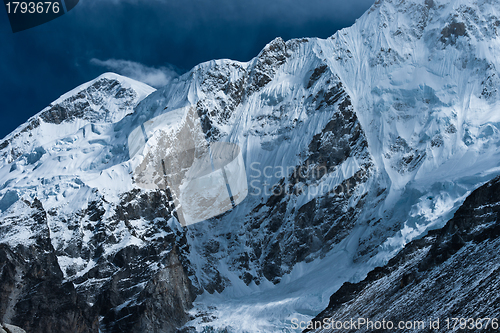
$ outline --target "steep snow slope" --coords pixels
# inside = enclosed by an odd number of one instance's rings
[[[396,328],[401,321],[414,323],[419,322],[420,327],[399,331],[416,332],[428,332],[432,320],[434,332],[446,332],[464,330],[464,322],[456,322],[453,318],[474,318],[474,324],[469,320],[466,325],[469,331],[497,332],[498,328],[499,304],[499,265],[498,256],[500,231],[498,218],[499,196],[499,179],[497,178],[473,192],[443,229],[430,232],[426,237],[413,241],[384,267],[380,267],[371,272],[365,280],[357,284],[346,283],[331,297],[329,307],[316,317],[311,327],[323,327],[316,332],[331,332],[331,320],[343,322],[352,319],[358,324],[358,318],[369,318],[372,322],[381,321],[392,322]],[[372,332],[369,325],[357,325],[356,332]]]
[[[109,135],[112,124],[133,112],[133,108],[155,89],[144,84],[113,73],[107,73],[90,82],[84,84],[65,94],[6,137],[1,145],[2,166],[0,170],[3,197],[0,201],[0,208],[3,220],[11,216],[18,217],[23,210],[15,205],[23,205],[19,199],[31,200],[36,197],[42,199],[45,210],[56,209],[59,215],[65,211],[73,215],[76,210],[87,206],[88,198],[91,194],[91,189],[85,186],[80,177],[94,180],[109,163],[113,164],[119,154],[118,147],[105,143],[113,140]],[[21,243],[28,245],[30,237],[21,230],[30,226],[16,225],[9,228],[9,232],[3,235],[4,242],[14,245]]]
[[[343,30],[328,39],[274,40],[248,64],[224,59],[202,64],[158,91],[110,73],[71,92],[19,128],[0,145],[1,212],[0,240],[12,247],[32,245],[38,234],[48,233],[64,277],[101,317],[101,331],[115,332],[127,327],[149,327],[152,313],[176,304],[166,300],[151,305],[144,296],[165,272],[178,278],[179,312],[189,308],[191,283],[198,297],[190,325],[200,330],[205,326],[252,332],[291,331],[290,318],[310,319],[327,305],[329,296],[346,281],[358,282],[375,266],[384,264],[409,241],[446,223],[470,192],[499,173],[498,66],[500,6],[494,1],[378,1],[353,27]],[[184,108],[198,115],[206,141],[235,143],[241,147],[247,175],[248,197],[228,213],[182,229],[176,218],[174,201],[167,191],[142,189],[135,181],[137,168],[145,160],[145,150],[130,155],[130,135],[150,119],[165,119]],[[46,227],[38,226],[31,218],[35,197],[47,213]],[[180,260],[191,281],[187,284],[181,272],[172,272],[171,261]],[[153,142],[156,134],[143,131],[145,141]],[[160,311],[162,324],[167,315]],[[130,260],[134,269],[124,266]]]
[[[348,219],[359,221],[355,230],[343,225],[341,229],[352,231],[329,252],[334,259],[297,267],[287,279],[270,291],[263,287],[251,296],[237,288],[233,291],[227,288],[221,299],[206,297],[207,302],[213,301],[221,311],[215,313],[214,326],[253,331],[275,331],[290,327],[288,320],[295,317],[306,317],[344,281],[357,281],[372,267],[383,264],[408,242],[426,231],[443,225],[472,190],[498,173],[498,71],[498,5],[494,2],[380,1],[352,27],[339,32],[327,40],[310,40],[302,46],[303,52],[325,63],[328,69],[340,78],[351,101],[367,140],[374,175],[372,186],[363,204],[357,206],[358,214]],[[269,241],[285,250],[263,260],[264,269],[269,262],[275,262],[287,272],[286,253],[294,252],[294,246],[287,246],[288,237],[267,238],[253,249],[244,249],[250,257]],[[274,150],[263,166],[276,166]],[[275,212],[265,216],[269,220],[287,220]],[[239,240],[255,236],[246,230],[239,233],[252,236],[235,237]],[[300,241],[309,249],[314,248],[315,242]],[[221,265],[218,271],[231,270],[231,264]],[[305,229],[311,238],[315,236],[314,229]],[[228,304],[227,297],[231,298],[244,294]],[[247,138],[238,138],[235,142],[248,142]],[[318,206],[306,212],[313,215]],[[213,239],[213,233],[205,232],[196,235],[206,234]],[[290,205],[298,208],[303,204],[299,202]],[[303,64],[295,59],[296,66],[300,68]],[[295,81],[289,78],[284,80],[288,84]],[[253,112],[260,113],[261,104]],[[201,317],[197,325],[208,319]],[[214,262],[224,261],[221,255]],[[285,162],[293,165],[292,158]],[[288,230],[298,231],[289,225]],[[336,201],[329,199],[330,206]],[[305,260],[314,259],[314,254]]]
[[[496,168],[498,133],[497,54],[499,46],[498,33],[498,6],[494,1],[379,1],[351,28],[341,31],[327,41],[321,41],[321,52],[336,55],[326,60],[346,85],[367,138],[375,164],[388,180],[388,196],[383,207],[386,213],[407,224],[406,232],[419,234],[426,227],[442,223],[457,202],[469,190],[471,177],[473,186],[482,180],[483,173]],[[432,189],[432,196],[425,193]],[[418,200],[419,192],[423,194]]]
[[[76,210],[87,206],[89,197],[92,191],[82,183],[81,177],[96,178],[116,157],[118,148],[107,144],[112,138],[106,135],[113,123],[132,113],[134,106],[155,90],[147,85],[113,73],[107,73],[90,82],[84,84],[65,94],[6,137],[0,145],[2,149],[2,166],[1,171],[3,197],[0,202],[0,207],[4,219],[11,215],[18,216],[23,212],[17,205],[22,204],[19,199],[31,200],[36,197],[42,199],[45,210],[56,209],[60,215],[64,210],[73,215]],[[3,235],[4,240],[12,245],[19,243],[29,244],[29,238],[27,234],[19,231],[29,226],[13,226],[11,231]]]

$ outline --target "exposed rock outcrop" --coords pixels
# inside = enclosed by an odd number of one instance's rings
[[[345,322],[353,319],[355,323],[360,318],[366,318],[372,321],[390,321],[397,325],[401,322],[414,322],[423,321],[425,326],[418,329],[400,330],[406,332],[430,332],[429,320],[440,320],[440,327],[431,332],[448,332],[452,329],[447,324],[446,319],[459,318],[500,318],[500,264],[498,260],[500,249],[500,177],[480,187],[472,193],[444,228],[430,232],[424,237],[410,243],[384,267],[375,268],[363,281],[354,284],[347,282],[331,297],[328,307],[313,320],[313,326],[326,328],[322,323],[334,321]],[[497,332],[490,324],[487,329],[485,320],[483,329],[472,329],[471,331]],[[359,326],[351,332],[371,332],[368,326]],[[331,332],[327,329],[318,329],[313,332]]]

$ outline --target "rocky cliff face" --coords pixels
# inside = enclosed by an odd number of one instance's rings
[[[190,282],[179,260],[176,246],[182,244],[167,226],[156,223],[156,238],[146,246],[127,245],[109,257],[103,258],[104,243],[116,244],[116,240],[103,220],[106,202],[98,195],[81,209],[70,211],[67,217],[61,217],[65,233],[83,235],[85,229],[94,235],[88,239],[76,237],[62,247],[54,237],[61,229],[52,222],[60,216],[56,209],[47,210],[37,197],[19,197],[17,191],[9,191],[2,200],[2,210],[11,214],[4,215],[0,227],[4,243],[0,245],[1,292],[0,299],[0,320],[17,325],[29,332],[120,332],[153,331],[172,332],[189,319],[185,311],[190,308],[194,295]],[[15,161],[11,172],[17,170],[26,176],[31,168],[41,167],[41,161],[52,153],[43,149],[43,142],[54,140],[65,145],[74,139],[58,140],[60,134],[64,135],[73,128],[84,125],[83,130],[77,131],[85,138],[130,113],[135,105],[154,89],[113,74],[107,74],[65,95],[29,122],[38,126],[21,128],[4,141],[4,160]],[[128,224],[128,218],[134,218],[135,214],[142,214],[152,219],[166,216],[162,194],[154,193],[137,197],[130,193],[136,200],[133,208],[128,198],[113,217],[114,223]],[[84,272],[77,272],[78,263],[69,264],[62,272],[64,259],[70,256],[78,257],[91,263]],[[76,179],[68,183],[59,177],[42,181],[53,184],[57,188],[84,184]],[[53,124],[58,124],[62,133],[51,133]],[[23,153],[33,147],[34,153]],[[58,155],[57,162],[63,160]]]
[[[33,243],[29,246],[18,245],[14,248],[4,244],[0,244],[0,257],[1,295],[0,316],[3,322],[12,323],[22,327],[29,332],[95,332],[98,328],[98,316],[76,291],[73,284],[63,280],[63,274],[59,266],[55,252],[50,240],[46,213],[40,201],[36,200],[32,203],[25,203],[26,209],[31,215],[27,217],[37,223],[38,231],[32,238]]]
[[[400,322],[422,322],[426,323],[421,328],[401,330],[411,332],[427,332],[431,330],[430,323],[439,320],[440,324],[432,331],[447,332],[460,325],[455,323],[451,318],[475,318],[475,323],[478,318],[498,318],[500,311],[498,290],[500,286],[498,254],[500,243],[499,201],[500,179],[497,178],[479,188],[470,195],[444,228],[429,232],[426,236],[410,243],[384,267],[379,267],[369,273],[366,279],[356,284],[347,282],[331,297],[328,307],[313,320],[313,325],[325,328],[312,331],[317,332],[330,332],[331,320],[345,322],[353,319],[357,323],[359,318],[368,318],[372,321],[392,321],[396,326]],[[372,332],[370,328],[364,324],[351,331],[362,332]],[[484,320],[482,331],[489,332],[497,331],[490,321],[488,329]],[[480,331],[479,327],[473,326],[471,331]]]

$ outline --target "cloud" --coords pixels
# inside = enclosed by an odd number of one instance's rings
[[[147,84],[154,87],[159,87],[167,85],[172,79],[178,76],[178,74],[173,68],[173,66],[169,67],[164,66],[157,68],[153,67],[149,67],[140,63],[132,61],[116,59],[101,60],[94,58],[89,61],[94,65],[104,67],[117,73]]]

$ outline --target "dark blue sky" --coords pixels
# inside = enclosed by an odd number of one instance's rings
[[[168,81],[171,76],[184,72],[201,62],[213,59],[228,58],[243,61],[251,60],[270,41],[279,35],[285,40],[301,37],[327,37],[344,27],[349,26],[370,7],[375,0],[155,0],[80,0],[79,4],[71,11],[58,19],[32,29],[12,34],[5,9],[0,15],[0,108],[4,116],[0,125],[0,139],[65,92],[108,71],[113,71],[159,86]]]

